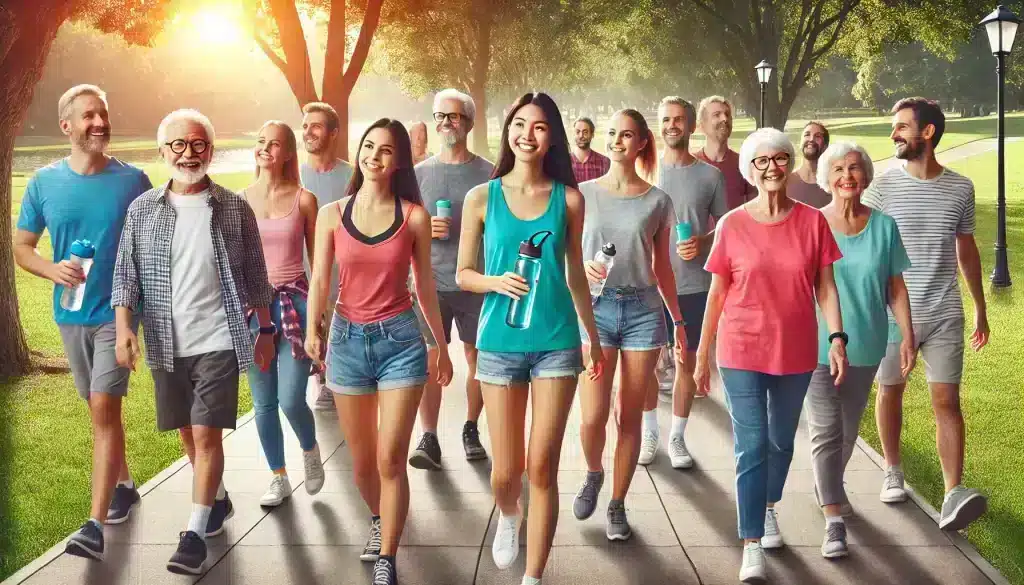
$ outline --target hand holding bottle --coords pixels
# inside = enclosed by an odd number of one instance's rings
[[[507,296],[513,300],[517,300],[526,295],[530,289],[525,278],[513,272],[507,272],[500,276],[494,276],[490,277],[491,281],[490,291]]]
[[[587,278],[590,283],[597,284],[603,283],[606,278],[608,273],[607,266],[597,261],[592,260],[584,262],[584,265]]]

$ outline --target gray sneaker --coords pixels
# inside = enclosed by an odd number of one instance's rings
[[[985,513],[987,509],[987,498],[976,489],[963,487],[958,485],[950,490],[946,495],[943,502],[939,523],[940,529],[951,531],[962,530]]]
[[[623,502],[619,500],[611,500],[607,512],[607,522],[606,535],[609,541],[625,541],[629,539],[631,535],[631,530],[627,520],[625,507]]]
[[[441,469],[441,449],[436,434],[429,432],[424,432],[408,463],[413,467],[418,469],[435,470]]]
[[[847,534],[845,522],[832,522],[826,524],[826,532],[821,549],[822,557],[829,559],[844,557],[848,556],[849,552],[847,544]]]
[[[88,520],[76,533],[72,534],[66,545],[65,552],[70,555],[97,560],[104,560],[104,537],[102,528],[96,524],[92,520]]]
[[[905,479],[902,469],[888,466],[885,475],[880,493],[880,501],[887,503],[900,503],[906,501],[907,495],[905,488]]]
[[[602,487],[604,479],[604,471],[596,472],[588,472],[573,502],[573,510],[575,517],[579,520],[584,520],[590,517],[596,511],[597,497]]]
[[[314,409],[320,411],[334,411],[336,408],[333,393],[327,386],[322,384],[319,390],[318,395],[314,404]]]

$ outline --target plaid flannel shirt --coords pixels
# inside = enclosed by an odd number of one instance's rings
[[[589,156],[585,162],[580,162],[576,157],[574,153],[571,153],[573,173],[578,183],[582,183],[591,180],[599,178],[608,172],[610,168],[610,159],[603,155],[595,151],[591,151]]]
[[[126,307],[137,313],[141,302],[147,364],[152,368],[171,372],[174,367],[174,349],[171,278],[171,246],[176,220],[176,211],[166,198],[169,184],[145,192],[133,202],[127,212],[114,271],[112,305]],[[209,187],[212,216],[211,227],[214,250],[229,328],[240,369],[244,370],[254,363],[254,347],[245,316],[247,308],[269,307],[274,291],[269,282],[256,218],[250,206],[237,194],[210,181]]]

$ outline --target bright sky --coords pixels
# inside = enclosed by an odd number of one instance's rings
[[[235,5],[216,5],[205,7],[187,16],[185,25],[189,33],[194,34],[198,39],[207,44],[216,46],[237,45],[245,41],[245,33],[241,25],[242,17],[240,6]]]

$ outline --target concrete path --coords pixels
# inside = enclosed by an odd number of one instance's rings
[[[164,568],[189,515],[192,473],[181,460],[144,487],[144,501],[125,525],[107,528],[107,561],[100,563],[64,555],[62,543],[5,583],[33,585],[149,585],[199,583],[207,585],[363,585],[370,582],[371,565],[357,559],[367,536],[368,514],[352,482],[349,458],[334,415],[318,413],[318,435],[328,474],[324,491],[312,498],[303,490],[300,450],[289,430],[287,455],[295,490],[291,499],[268,514],[257,503],[270,478],[251,416],[244,417],[237,431],[227,436],[225,482],[237,510],[222,536],[210,540],[212,557],[205,575],[197,579],[173,575]],[[579,411],[574,410],[563,448],[558,480],[561,494],[559,522],[544,581],[546,585],[735,584],[742,550],[737,542],[731,427],[720,389],[697,402],[687,433],[697,466],[686,473],[671,469],[663,450],[652,467],[638,469],[626,504],[634,533],[630,542],[610,544],[604,536],[604,512],[610,489],[603,490],[598,514],[584,523],[572,516],[571,501],[586,468],[579,445]],[[858,515],[849,522],[851,557],[837,562],[825,561],[819,554],[824,522],[815,504],[806,427],[801,427],[784,500],[779,506],[780,522],[788,547],[768,555],[770,581],[777,584],[844,584],[987,585],[1006,582],[991,570],[963,538],[940,531],[930,514],[913,502],[893,507],[880,503],[877,496],[883,474],[867,451],[858,448],[847,471],[848,492]],[[463,460],[460,436],[464,413],[464,369],[456,358],[456,378],[445,394],[441,423],[445,470],[436,473],[410,469],[411,509],[398,559],[400,581],[405,585],[519,585],[524,569],[524,553],[510,571],[497,571],[489,553],[496,519],[486,463],[474,465]],[[660,413],[663,437],[667,437],[671,411],[663,403]],[[613,432],[605,455],[610,470]],[[452,356],[462,356],[456,343]]]
[[[997,146],[997,138],[992,137],[975,140],[937,153],[937,159],[940,164],[946,166],[964,159],[996,150]],[[874,162],[876,176],[891,167],[896,166],[901,162],[893,156],[885,159]],[[1021,141],[1024,137],[1006,137],[1006,143]]]

